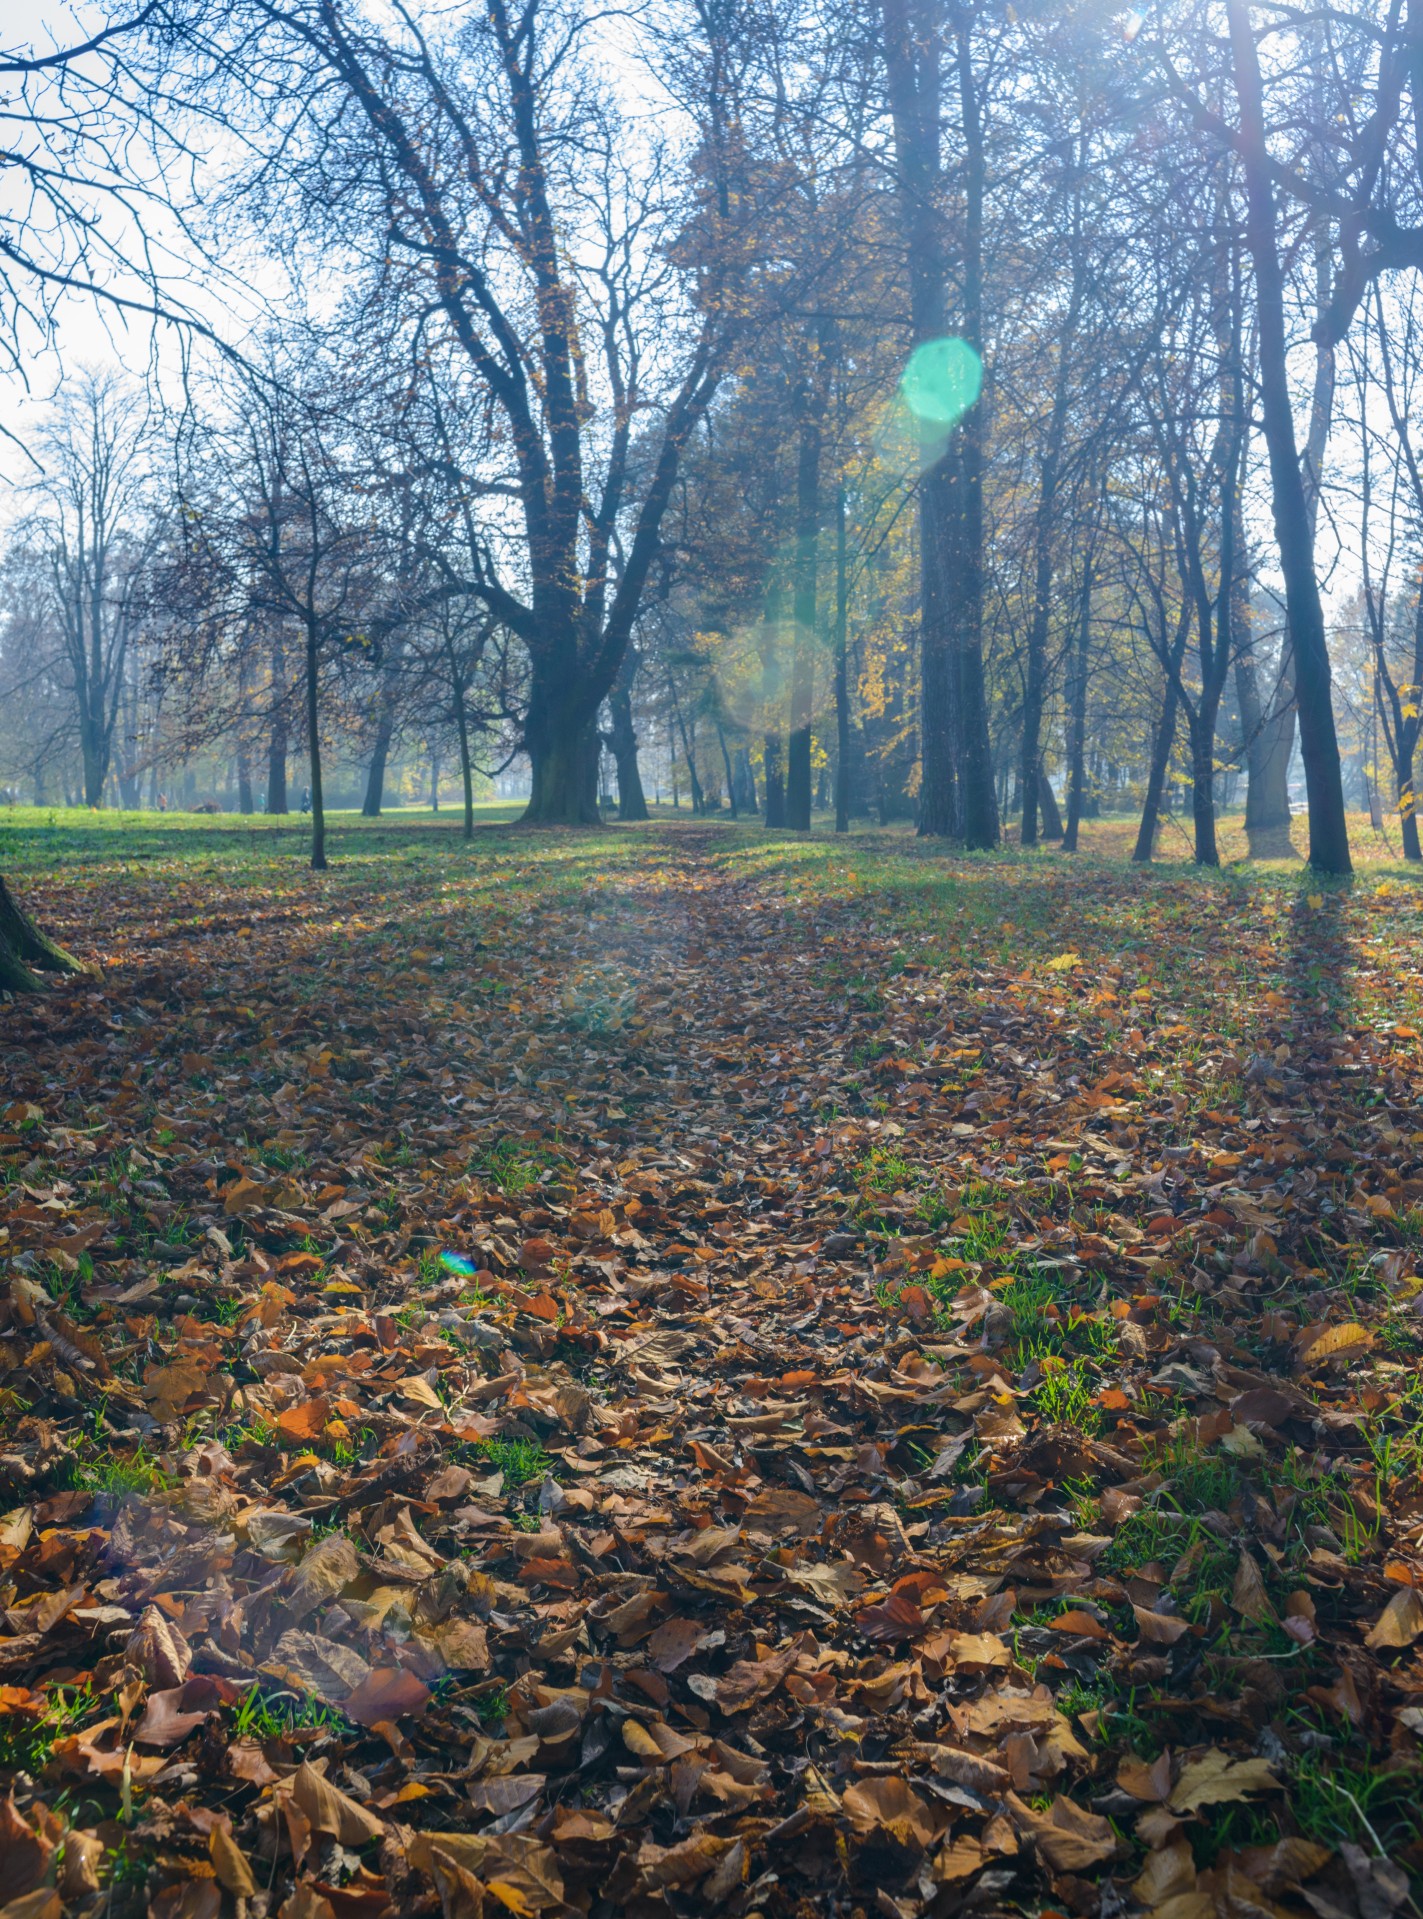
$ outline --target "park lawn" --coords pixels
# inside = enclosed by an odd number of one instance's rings
[[[496,820],[463,845],[456,817],[334,821],[329,873],[307,871],[295,821],[17,814],[0,829],[0,869],[93,974],[1,1008],[0,1468],[9,1487],[0,1545],[8,1624],[0,1758],[50,1782],[109,1910],[140,1912],[176,1850],[289,1889],[292,1857],[272,1854],[270,1805],[294,1800],[346,1900],[376,1898],[382,1820],[426,1830],[538,1911],[658,1870],[690,1911],[746,1896],[769,1915],[910,1896],[922,1872],[991,1908],[1097,1910],[1107,1877],[1139,1905],[1224,1885],[1239,1853],[1289,1839],[1279,1881],[1360,1871],[1383,1906],[1398,1888],[1372,1856],[1423,1869],[1417,1743],[1423,1589],[1423,1278],[1423,894],[1363,831],[1355,882],[1323,885],[1299,866],[1131,869],[1127,822],[1093,823],[1084,853],[952,857],[898,833],[800,839],[686,820],[594,834],[524,833]]]

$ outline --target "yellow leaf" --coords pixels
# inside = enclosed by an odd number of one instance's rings
[[[1324,901],[1324,895],[1317,893],[1312,893],[1306,896],[1308,906],[1312,909],[1317,910],[1323,907]]]
[[[1046,962],[1043,970],[1054,973],[1062,973],[1075,969],[1079,964],[1079,955],[1075,952],[1065,952]]]
[[[1266,1759],[1255,1758],[1233,1761],[1221,1750],[1213,1748],[1200,1759],[1184,1767],[1169,1800],[1171,1810],[1179,1815],[1197,1811],[1206,1806],[1241,1801],[1253,1793],[1279,1789],[1279,1783]]]
[[[1410,1645],[1423,1634],[1423,1600],[1415,1588],[1408,1586],[1396,1592],[1366,1636],[1365,1643],[1371,1649],[1402,1648]]]
[[[1302,1342],[1299,1358],[1300,1364],[1312,1366],[1331,1358],[1352,1357],[1370,1349],[1374,1343],[1374,1336],[1362,1325],[1356,1322],[1345,1323],[1324,1328]]]

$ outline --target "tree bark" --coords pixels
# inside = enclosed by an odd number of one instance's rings
[[[812,373],[805,382],[810,391],[802,402],[798,438],[795,546],[793,589],[793,642],[789,731],[787,743],[786,823],[791,830],[809,832],[812,824],[812,746],[822,433],[818,376]]]
[[[1063,851],[1077,852],[1084,801],[1086,713],[1091,632],[1092,566],[1089,557],[1085,562],[1071,672],[1067,750],[1068,766],[1067,816],[1062,839]]]
[[[288,729],[287,717],[286,652],[280,624],[274,622],[270,650],[270,683],[271,705],[268,750],[267,789],[265,810],[268,815],[286,815],[289,811],[287,783]]]
[[[581,826],[602,824],[597,802],[598,741],[595,710],[590,713],[578,695],[572,669],[560,671],[559,656],[542,655],[535,663],[525,724],[525,745],[531,761],[531,795],[521,823],[533,825]]]
[[[615,761],[618,785],[618,817],[624,821],[647,821],[649,814],[638,759],[638,744],[632,713],[631,692],[639,661],[637,649],[629,647],[609,697],[611,722],[609,742]]]
[[[1063,440],[1069,411],[1071,358],[1086,284],[1086,258],[1081,242],[1081,186],[1073,197],[1072,242],[1073,276],[1058,354],[1047,434],[1040,462],[1039,498],[1034,528],[1034,597],[1028,637],[1022,744],[1019,778],[1022,806],[1020,843],[1026,847],[1038,841],[1038,807],[1046,780],[1041,768],[1041,729],[1047,678],[1047,645],[1051,608],[1056,498]],[[1056,832],[1045,825],[1046,837],[1062,837],[1060,820]]]
[[[941,55],[939,24],[921,0],[911,21],[911,0],[881,0],[886,79],[895,141],[898,204],[905,243],[912,339],[917,346],[945,333],[944,293],[948,278],[947,243],[939,207],[943,188],[940,159]],[[957,680],[950,615],[949,528],[959,504],[945,461],[940,458],[921,476],[917,497],[920,586],[920,783],[918,833],[929,837],[951,837],[961,828],[957,777]]]
[[[41,931],[19,905],[0,875],[0,991],[15,993],[39,990],[44,982],[37,976],[43,972],[77,975],[84,970],[81,963]]]
[[[1246,239],[1255,267],[1262,426],[1269,460],[1275,533],[1283,577],[1296,680],[1298,722],[1306,775],[1310,864],[1322,872],[1341,875],[1352,872],[1337,735],[1332,707],[1331,669],[1308,520],[1306,495],[1298,458],[1288,378],[1283,279],[1277,247],[1274,200],[1265,140],[1261,72],[1247,0],[1226,0],[1240,111],[1240,146],[1246,186]]]
[[[1153,860],[1170,756],[1175,737],[1178,709],[1178,693],[1174,677],[1168,674],[1162,709],[1154,734],[1147,786],[1138,834],[1132,857],[1134,863],[1149,863]]]
[[[313,870],[325,870],[328,864],[325,847],[326,838],[319,731],[319,638],[314,621],[308,619],[306,626],[305,665],[305,697],[309,755],[312,826],[310,866]]]
[[[696,765],[694,749],[674,690],[669,679],[669,691],[675,721],[682,740],[683,751],[688,771],[691,809],[694,817],[700,817],[705,809],[704,796]]]
[[[714,722],[723,762],[727,788],[727,796],[731,817],[734,821],[739,815],[739,810],[734,770],[722,722],[718,715]]]
[[[474,804],[473,771],[465,685],[456,677],[453,703],[459,754],[464,806],[462,836],[465,841],[472,841],[474,834]]]
[[[398,650],[382,674],[376,732],[369,764],[361,815],[366,818],[379,818],[383,805],[383,791],[394,728],[398,694],[399,654]]]
[[[848,672],[848,580],[846,503],[845,490],[842,483],[836,492],[835,603],[835,641],[834,693],[837,747],[834,792],[836,834],[849,833],[850,755],[851,747]]]
[[[997,847],[1000,833],[988,716],[982,642],[983,562],[983,481],[987,419],[983,403],[975,403],[964,418],[949,459],[962,488],[961,510],[953,527],[956,538],[953,602],[954,650],[958,672],[958,750],[963,839],[971,850]],[[981,360],[983,349],[983,239],[986,166],[981,102],[973,66],[969,7],[957,0],[954,9],[956,60],[961,110],[965,217],[962,267],[964,336]]]
[[[1204,694],[1189,722],[1192,759],[1192,803],[1195,864],[1216,867],[1220,864],[1216,830],[1214,790],[1214,741],[1217,717],[1217,701],[1207,701]]]
[[[1040,761],[1037,770],[1037,784],[1042,823],[1042,836],[1047,839],[1062,839],[1064,832],[1063,822],[1052,786],[1047,774]]]

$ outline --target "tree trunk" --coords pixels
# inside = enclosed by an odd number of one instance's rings
[[[881,0],[886,80],[894,133],[898,200],[905,247],[912,338],[916,346],[942,337],[946,331],[944,297],[949,275],[947,240],[941,206],[943,187],[940,151],[941,55],[939,22],[922,0]],[[959,505],[944,459],[937,459],[921,477],[917,497],[920,592],[920,780],[918,830],[925,837],[950,837],[960,829],[957,776],[957,680],[949,607],[951,590],[948,530]]]
[[[983,563],[983,480],[987,418],[983,404],[973,404],[965,416],[950,460],[962,485],[961,510],[952,526],[956,544],[952,609],[958,678],[958,746],[963,839],[971,850],[997,847],[1000,834],[989,725],[982,643]],[[954,7],[956,61],[962,125],[964,214],[962,271],[964,336],[981,360],[983,348],[983,238],[986,171],[981,99],[973,66],[969,6],[958,0]]]
[[[1038,510],[1035,518],[1034,598],[1028,638],[1022,745],[1019,776],[1022,806],[1021,845],[1035,845],[1038,835],[1038,805],[1052,791],[1041,768],[1041,729],[1047,677],[1047,644],[1051,609],[1056,497],[1062,446],[1069,411],[1072,352],[1086,281],[1086,255],[1081,243],[1081,186],[1074,194],[1072,229],[1073,280],[1059,345],[1048,431],[1041,459]],[[1061,838],[1060,819],[1055,832],[1043,816],[1045,837]],[[1054,798],[1051,814],[1058,817]]]
[[[84,970],[80,962],[40,931],[11,894],[0,875],[0,991],[15,993],[33,991],[41,988],[40,972],[76,974]]]
[[[1062,840],[1064,833],[1064,827],[1054,791],[1045,769],[1039,762],[1036,781],[1042,824],[1042,838]]]
[[[457,677],[454,692],[454,706],[464,803],[464,813],[462,837],[467,842],[472,840],[474,835],[474,804],[473,771],[465,686]]]
[[[629,647],[609,697],[611,724],[609,740],[616,767],[618,786],[618,817],[624,821],[647,821],[649,815],[638,759],[638,743],[632,714],[631,691],[639,660],[636,649]]]
[[[727,795],[731,817],[734,821],[739,815],[739,810],[733,766],[721,720],[718,716],[714,722],[722,757],[727,787]]]
[[[1170,756],[1175,738],[1178,707],[1178,694],[1174,678],[1168,676],[1162,711],[1155,730],[1142,816],[1132,858],[1134,863],[1150,863],[1153,858]]]
[[[812,824],[812,745],[822,429],[817,400],[813,394],[800,423],[798,441],[795,549],[793,592],[793,646],[789,732],[787,744],[786,823],[791,830],[809,832]]]
[[[382,812],[384,783],[387,772],[389,752],[393,737],[399,688],[399,669],[403,648],[397,648],[382,675],[377,725],[367,777],[362,807],[362,817],[377,818]]]
[[[1247,0],[1228,0],[1227,8],[1240,113],[1240,148],[1246,187],[1246,240],[1255,266],[1261,413],[1270,469],[1273,512],[1295,668],[1298,721],[1306,775],[1311,865],[1323,872],[1347,875],[1351,870],[1339,751],[1332,705],[1331,670],[1308,519],[1306,495],[1298,460],[1288,376],[1283,279],[1277,248],[1274,199],[1265,140],[1260,67]]]
[[[431,812],[438,814],[439,810],[439,780],[440,758],[438,750],[432,748],[431,755]]]
[[[288,729],[286,703],[286,652],[280,625],[273,629],[270,654],[271,699],[266,808],[266,814],[285,816],[289,811],[287,783]]]
[[[559,675],[548,665],[536,666],[525,725],[525,746],[531,762],[531,795],[521,822],[529,825],[574,826],[602,824],[597,804],[598,742],[595,713],[588,714],[581,703],[567,693]]]
[[[1067,815],[1062,841],[1063,851],[1077,852],[1080,824],[1084,807],[1086,710],[1090,657],[1092,586],[1092,567],[1090,558],[1085,562],[1078,621],[1072,660],[1067,747],[1068,767]]]
[[[305,652],[305,697],[309,755],[312,826],[310,865],[313,870],[325,870],[328,865],[325,848],[325,826],[319,729],[319,642],[314,622],[307,622]]]
[[[674,718],[681,737],[684,755],[688,771],[691,809],[694,817],[700,817],[704,811],[704,797],[696,766],[694,749],[674,691],[669,680],[669,690]]]
[[[769,829],[785,829],[787,822],[785,779],[782,766],[782,741],[779,733],[768,731],[763,740],[763,779],[765,802],[764,824]]]
[[[1412,756],[1410,753],[1407,764],[1400,772],[1398,782],[1398,809],[1400,816],[1404,859],[1411,861],[1423,859],[1418,825]]]
[[[752,766],[749,748],[740,746],[735,756],[735,763],[740,811],[753,818],[758,812],[758,802],[754,771]]]
[[[138,770],[139,750],[139,689],[136,676],[129,673],[127,660],[120,699],[124,725],[121,738],[121,764],[118,775],[121,805],[125,811],[137,811],[141,799],[141,776]]]
[[[845,491],[842,484],[836,491],[835,653],[834,692],[837,749],[834,793],[836,834],[846,834],[849,829],[850,755],[851,747],[848,679],[848,582],[846,504]]]
[[[236,734],[236,765],[239,814],[244,817],[251,816],[254,810],[251,765],[250,708],[252,675],[249,646],[250,635],[244,635],[240,648],[238,669],[239,719]]]
[[[1197,865],[1217,867],[1219,862],[1215,815],[1214,742],[1217,705],[1207,700],[1203,694],[1189,725],[1192,760],[1192,804],[1194,835],[1194,858]]]

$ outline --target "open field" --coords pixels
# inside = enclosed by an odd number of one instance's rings
[[[817,1913],[1161,1909],[1195,1919],[1234,1888],[1263,1912],[1394,1911],[1423,1872],[1423,1382],[1423,890],[1361,830],[1356,881],[1326,886],[1298,866],[1130,869],[1127,822],[1094,825],[1085,854],[953,858],[898,834],[796,839],[698,821],[575,835],[484,826],[466,848],[455,815],[333,822],[330,872],[309,873],[294,822],[17,813],[0,819],[0,865],[54,934],[102,971],[0,1009],[1,1579],[0,1751],[36,1845],[60,1846],[76,1906],[216,1919],[220,1897],[314,1919],[424,1910],[388,1873],[391,1833],[451,1900],[479,1880],[506,1911]]]

